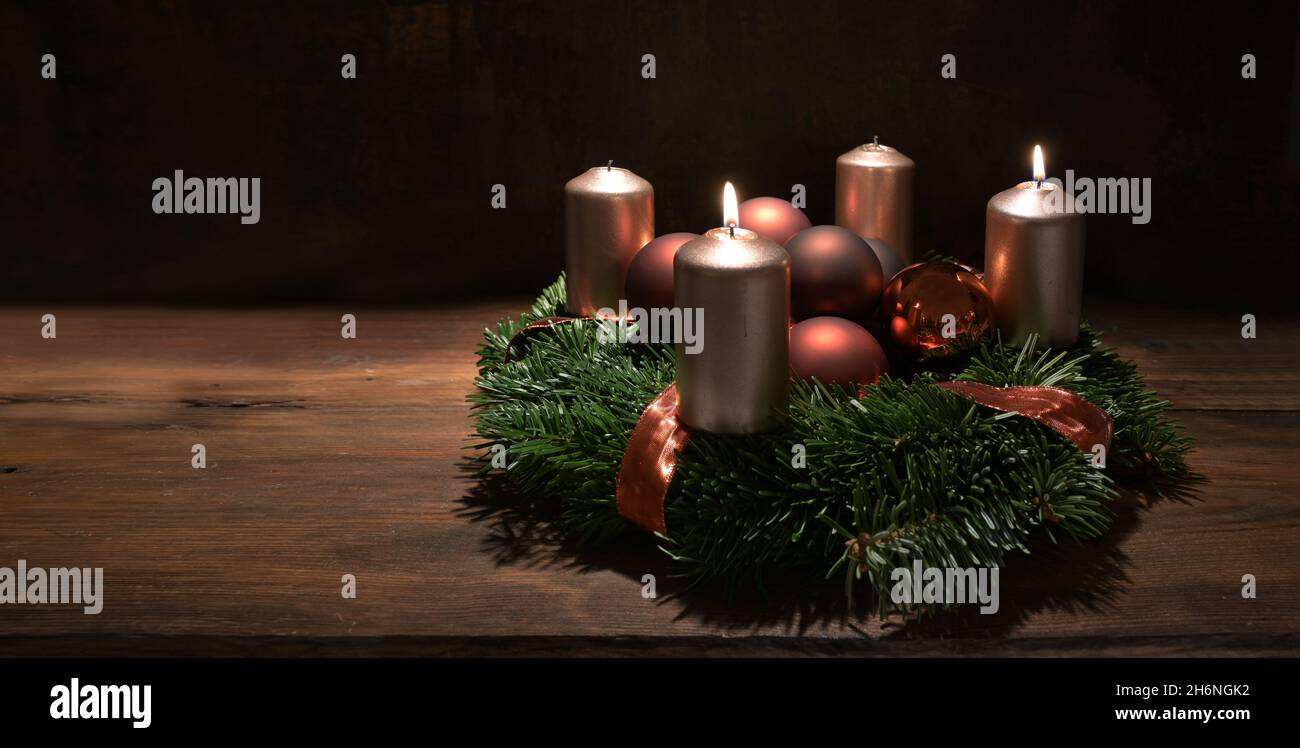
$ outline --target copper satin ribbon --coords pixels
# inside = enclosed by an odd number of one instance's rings
[[[617,480],[616,498],[619,515],[645,529],[662,535],[667,533],[664,510],[667,492],[677,468],[678,459],[691,434],[677,416],[678,394],[675,383],[670,385],[649,404],[634,428],[625,452]]]
[[[1042,423],[1071,441],[1083,452],[1090,453],[1098,443],[1109,450],[1113,432],[1113,420],[1106,411],[1074,393],[1060,388],[1033,386],[998,387],[970,381],[948,381],[937,384],[942,388],[961,394],[986,407],[1005,412],[1014,412]]]
[[[676,472],[679,457],[689,438],[689,431],[677,416],[678,394],[674,383],[663,391],[645,410],[634,428],[625,452],[617,481],[616,498],[619,515],[645,529],[666,536],[665,504],[667,493]],[[1113,430],[1113,421],[1106,411],[1074,393],[1055,387],[999,387],[973,382],[956,381],[939,383],[940,387],[967,397],[981,405],[1005,412],[1013,412],[1040,422],[1059,433],[1086,453],[1099,443],[1109,450]]]

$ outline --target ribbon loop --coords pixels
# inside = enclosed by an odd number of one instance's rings
[[[677,416],[678,395],[675,383],[668,386],[645,410],[634,428],[625,452],[617,480],[616,499],[619,515],[645,529],[660,534],[667,534],[664,510],[666,497],[678,464],[678,459],[689,438],[689,432]]]

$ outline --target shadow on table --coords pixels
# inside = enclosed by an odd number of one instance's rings
[[[1118,546],[1141,522],[1141,511],[1161,501],[1196,502],[1203,477],[1198,475],[1139,488],[1125,488],[1111,505],[1114,516],[1111,527],[1100,541],[1079,543],[1057,532],[1057,542],[1039,535],[1029,545],[1031,554],[1013,554],[1000,572],[1000,607],[997,613],[982,616],[974,604],[935,614],[903,616],[895,612],[882,621],[862,594],[853,604],[848,603],[842,576],[810,584],[819,571],[777,573],[756,584],[733,590],[716,581],[691,585],[690,580],[675,577],[666,555],[656,548],[654,539],[631,528],[615,542],[598,547],[584,547],[563,531],[559,501],[523,496],[501,475],[489,475],[475,481],[469,493],[461,499],[460,513],[473,521],[489,523],[491,531],[483,543],[499,565],[564,568],[578,571],[611,570],[639,581],[644,573],[656,574],[661,603],[678,606],[677,619],[691,619],[736,632],[761,630],[814,635],[821,629],[849,627],[865,635],[887,638],[996,638],[1006,635],[1034,614],[1049,611],[1075,612],[1112,610],[1122,590],[1131,582],[1125,571],[1130,562]],[[464,470],[474,474],[480,463],[466,459]]]

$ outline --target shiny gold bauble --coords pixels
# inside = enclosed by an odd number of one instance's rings
[[[970,269],[953,263],[934,261],[912,264],[901,271],[885,286],[880,306],[883,327],[896,350],[908,361],[919,368],[945,368],[961,361],[990,338],[994,326],[993,304],[988,290]]]

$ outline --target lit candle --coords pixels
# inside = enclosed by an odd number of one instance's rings
[[[909,264],[913,259],[913,190],[915,166],[911,159],[894,148],[879,144],[877,137],[871,143],[862,145],[838,157],[836,164],[836,224],[865,237],[883,241]]]
[[[1004,344],[1023,345],[1031,333],[1039,335],[1040,347],[1063,348],[1076,342],[1079,334],[1084,256],[1084,223],[1082,214],[1075,212],[1073,197],[1058,184],[1046,180],[1042,149],[1035,145],[1033,179],[997,194],[988,202],[986,214],[985,281],[993,300],[995,317]]]
[[[650,183],[629,170],[613,167],[611,161],[607,165],[593,168],[569,181],[565,187],[566,285],[568,311],[574,315],[592,316],[601,308],[617,308],[624,294],[624,282],[628,266],[639,249],[654,238],[654,191]]]
[[[724,227],[713,229],[681,246],[674,259],[675,305],[685,314],[699,314],[699,324],[705,333],[698,352],[688,354],[680,341],[676,347],[679,413],[687,426],[716,433],[741,434],[761,432],[777,426],[787,408],[789,392],[790,262],[782,246],[738,225],[738,208],[734,189],[728,181],[724,190]]]

